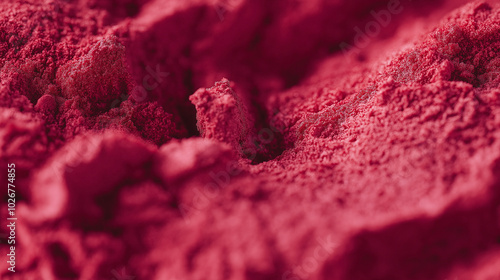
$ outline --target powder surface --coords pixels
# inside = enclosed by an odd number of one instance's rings
[[[0,181],[7,186],[7,165],[15,162],[16,214],[15,274],[5,256],[10,252],[8,227],[0,228],[0,279],[276,279],[293,280],[317,279],[360,280],[391,279],[500,279],[500,5],[494,1],[430,1],[391,0],[287,1],[235,0],[213,1],[114,0],[102,1],[31,0],[0,3],[0,167]],[[8,197],[6,188],[0,203],[0,219],[7,220]]]

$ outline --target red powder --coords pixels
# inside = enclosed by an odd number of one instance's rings
[[[119,0],[98,1],[33,0],[0,3],[0,161],[4,198],[0,203],[0,219],[17,218],[15,230],[0,228],[0,279],[302,279],[500,279],[500,77],[500,6],[493,2],[376,0],[353,1],[205,1]],[[8,183],[15,184],[15,212],[7,212],[9,202]],[[8,174],[14,162],[15,180]]]
[[[105,111],[109,109],[112,102],[128,92],[127,83],[127,73],[123,61],[124,47],[117,42],[115,37],[110,37],[97,42],[87,54],[76,61],[72,61],[67,64],[60,67],[56,75],[56,83],[60,85],[61,95],[66,98],[70,99],[79,104],[82,111],[89,114]]]
[[[246,104],[235,92],[226,78],[221,81],[216,83],[214,87],[207,89],[200,89],[190,96],[190,100],[196,106],[198,123],[197,124],[198,130],[203,138],[214,139],[231,144],[234,149],[241,152],[245,149],[252,146],[249,136],[252,130],[253,121],[249,116]]]

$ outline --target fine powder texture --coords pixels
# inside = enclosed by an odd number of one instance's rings
[[[0,0],[0,168],[0,184],[7,186],[7,165],[15,162],[16,214],[15,273],[8,261],[10,228],[0,227],[0,279],[64,279],[241,280],[384,280],[457,279],[500,280],[500,5],[497,1],[437,0],[347,0],[275,1],[253,0],[105,0]],[[3,187],[0,216],[4,224],[8,217],[7,189]]]

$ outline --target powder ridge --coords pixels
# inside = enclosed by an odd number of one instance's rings
[[[498,242],[500,235],[500,68],[500,6],[494,1],[337,1],[165,1],[155,0],[69,1],[64,0],[0,2],[0,165],[15,162],[17,211],[16,273],[8,272],[8,262],[0,262],[1,279],[445,279],[500,279]],[[366,26],[374,26],[390,5],[399,8],[373,37]],[[9,252],[6,228],[0,229],[0,252],[3,257]],[[354,47],[349,51],[341,48],[343,41]],[[0,172],[0,181],[7,182],[6,172]],[[0,207],[7,210],[7,199],[1,200]],[[355,44],[365,35],[366,45]],[[0,211],[5,222],[8,212]]]

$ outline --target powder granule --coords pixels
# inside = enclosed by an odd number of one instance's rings
[[[110,109],[112,102],[128,92],[129,78],[124,63],[124,47],[118,42],[116,37],[112,36],[103,39],[95,44],[87,54],[77,60],[60,67],[56,75],[56,81],[61,88],[64,98],[72,99],[79,104],[83,112],[90,115],[94,115],[98,113],[104,112]]]

